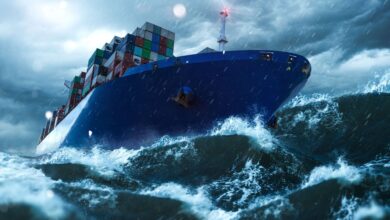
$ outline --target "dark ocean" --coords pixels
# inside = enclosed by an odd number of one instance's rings
[[[0,152],[0,219],[390,219],[390,93],[383,88],[388,88],[390,80],[380,83],[367,86],[368,91],[336,96],[321,94],[298,96],[277,113],[279,124],[277,129],[267,128],[257,117],[252,119],[233,117],[226,119],[202,135],[195,137],[163,137],[153,145],[135,151],[121,148],[111,151],[101,149],[97,146],[91,146],[91,150],[87,151],[70,148],[63,148],[49,155],[38,157],[23,157]]]

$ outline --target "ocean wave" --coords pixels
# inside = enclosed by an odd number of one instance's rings
[[[131,150],[123,148],[119,148],[114,150],[105,150],[97,146],[90,149],[79,149],[68,147],[61,148],[53,152],[42,157],[39,161],[42,164],[62,164],[66,163],[81,164],[93,167],[97,171],[103,175],[107,175],[108,176],[113,175],[117,172],[123,172],[122,168],[129,160],[129,158],[133,157],[139,152],[143,149],[135,150]]]
[[[340,183],[351,184],[356,184],[362,182],[363,176],[359,168],[349,165],[340,157],[335,165],[326,165],[317,167],[312,170],[310,174],[306,179],[306,181],[302,185],[302,189],[322,182],[326,180],[333,179],[338,179]]]
[[[375,81],[369,82],[365,87],[362,92],[363,93],[389,93],[390,91],[390,72],[387,72]],[[390,71],[389,69],[388,71]]]
[[[141,194],[154,196],[166,198],[176,199],[185,202],[188,206],[184,208],[187,209],[199,217],[203,219],[232,219],[237,216],[237,212],[229,212],[215,207],[205,191],[202,187],[195,189],[189,189],[175,183],[165,183],[152,189],[144,190],[140,192]]]
[[[44,175],[41,170],[31,167],[31,161],[28,159],[19,157],[15,155],[10,155],[0,152],[0,200],[1,212],[6,212],[11,206],[19,204],[26,204],[35,208],[40,212],[42,212],[46,217],[56,219],[64,217],[70,208],[65,202],[53,192],[55,181],[52,180]]]
[[[230,117],[221,122],[211,130],[210,134],[211,136],[222,135],[233,135],[231,134],[244,135],[250,137],[255,141],[255,143],[263,149],[270,150],[274,149],[277,140],[273,137],[270,131],[266,129],[264,123],[259,115],[255,117],[254,116],[253,120],[237,117]]]

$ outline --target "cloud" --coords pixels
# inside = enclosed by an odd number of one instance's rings
[[[28,147],[33,148],[41,129],[44,125],[44,112],[55,108],[65,102],[67,94],[63,82],[85,69],[89,57],[96,47],[100,47],[115,35],[123,35],[148,21],[173,30],[176,34],[175,52],[177,56],[196,53],[205,47],[217,48],[217,40],[219,29],[218,11],[225,7],[231,12],[227,24],[228,50],[259,49],[290,51],[308,57],[313,67],[312,77],[303,92],[335,92],[353,90],[357,87],[366,85],[367,81],[390,67],[387,61],[390,57],[390,43],[387,32],[390,25],[390,2],[375,0],[338,1],[334,0],[316,1],[312,0],[296,1],[221,0],[199,1],[184,0],[180,1],[187,9],[187,15],[179,20],[173,15],[172,7],[179,2],[175,0],[133,0],[119,0],[112,2],[101,0],[72,1],[68,0],[34,0],[34,4],[27,0],[0,1],[0,8],[4,9],[0,16],[0,94],[0,121],[3,129],[7,128],[7,135],[0,136],[0,143],[6,143],[14,149],[24,150]],[[21,139],[19,130],[29,130]],[[11,150],[2,144],[0,150]]]
[[[324,93],[341,93],[356,92],[360,91],[377,77],[388,73],[390,66],[389,59],[390,61],[390,49],[381,49],[363,50],[357,53],[347,60],[340,62],[343,58],[345,52],[340,49],[330,49],[327,51],[308,58],[313,67],[312,74],[308,84],[303,90],[303,92],[310,93],[314,91]]]

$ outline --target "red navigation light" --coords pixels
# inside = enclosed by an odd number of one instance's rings
[[[219,13],[222,15],[227,17],[229,14],[229,12],[227,8],[225,8]]]

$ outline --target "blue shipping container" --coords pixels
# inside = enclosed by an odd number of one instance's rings
[[[152,44],[151,51],[156,52],[158,52],[159,48],[159,44],[153,43]]]
[[[122,46],[119,50],[119,51],[124,53],[127,52],[133,53],[134,51],[134,47],[135,45],[133,43],[129,42],[128,43]]]
[[[137,56],[142,57],[142,53],[143,49],[137,46],[135,46],[134,49],[134,54]]]
[[[104,52],[104,59],[106,59],[106,60],[110,58],[113,52],[106,50]]]
[[[153,33],[152,42],[158,44],[160,43],[160,35]]]

